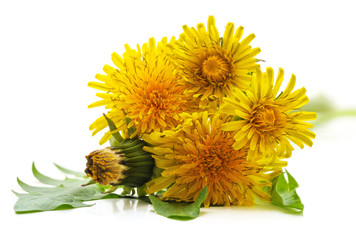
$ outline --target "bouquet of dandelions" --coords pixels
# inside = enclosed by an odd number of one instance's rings
[[[168,42],[166,37],[159,42],[152,38],[146,43],[134,49],[125,44],[126,51],[121,56],[115,52],[111,55],[116,68],[104,65],[104,74],[95,75],[100,82],[89,82],[89,87],[102,91],[96,94],[101,100],[89,105],[89,108],[103,106],[109,110],[90,125],[93,135],[108,127],[109,129],[100,140],[100,145],[110,141],[110,146],[88,154],[85,172],[90,181],[79,188],[79,192],[95,184],[96,191],[103,191],[112,197],[136,196],[150,201],[158,213],[166,217],[193,218],[199,215],[200,206],[233,205],[253,206],[258,199],[275,204],[294,212],[302,212],[304,207],[295,190],[298,185],[294,178],[283,168],[287,166],[287,158],[291,157],[294,148],[291,143],[303,149],[304,145],[310,146],[315,135],[310,129],[313,125],[305,121],[316,120],[316,113],[299,110],[309,101],[304,87],[295,91],[296,77],[292,75],[285,89],[280,89],[284,76],[284,71],[280,67],[276,77],[273,68],[267,68],[264,73],[258,64],[260,60],[256,58],[261,49],[250,47],[255,34],[243,37],[244,27],[234,28],[234,23],[228,23],[222,37],[216,28],[214,16],[209,16],[206,28],[202,22],[195,27],[183,26],[183,32],[178,39],[173,38]],[[119,186],[124,188],[120,194],[113,194]],[[94,194],[92,198],[79,200],[84,201],[102,198]],[[59,167],[67,174],[71,171]],[[34,168],[36,174],[43,176]]]

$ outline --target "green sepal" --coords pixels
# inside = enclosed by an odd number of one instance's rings
[[[117,154],[122,154],[124,159],[120,161],[120,164],[131,168],[127,170],[124,173],[126,177],[120,181],[120,185],[124,185],[131,188],[135,188],[141,186],[151,179],[152,175],[152,171],[154,164],[154,160],[152,157],[151,153],[142,150],[142,148],[148,144],[146,142],[136,137],[132,139],[125,139],[121,142],[110,148]],[[124,194],[128,194],[128,192],[124,192]]]
[[[150,178],[144,177],[132,176],[128,176],[130,177],[127,177],[123,180],[122,180],[121,184],[127,187],[134,188],[135,188],[142,185],[142,184],[147,182],[151,179]]]
[[[276,96],[274,100],[277,100],[283,93],[283,91],[281,91],[277,97]]]
[[[142,197],[147,195],[146,192],[147,187],[145,183],[144,185],[143,185],[139,187],[137,187],[137,193],[138,197]]]
[[[121,194],[121,195],[125,196],[127,195],[131,195],[131,196],[135,194],[135,189],[131,187],[125,185],[123,188],[123,190]]]
[[[159,168],[155,166],[153,168],[152,175],[152,179],[153,179],[157,178],[161,176],[163,171],[165,170],[160,168]]]
[[[206,185],[201,191],[196,201],[192,203],[176,202],[165,202],[157,198],[152,195],[149,195],[149,198],[155,210],[158,214],[163,216],[169,218],[180,220],[188,220],[193,219],[199,216],[200,212],[200,208],[205,199],[206,199],[208,191]]]
[[[114,137],[111,137],[109,141],[111,147],[114,147],[120,144]]]
[[[110,140],[110,143],[115,145],[117,143],[115,142],[120,143],[124,140],[119,132],[114,132],[116,133],[112,133],[112,135],[114,139],[115,140]],[[115,131],[117,128],[112,120],[108,118],[105,114],[103,114],[108,124],[109,128],[111,132]]]
[[[116,146],[113,146],[114,149],[119,149],[124,150],[129,149],[136,146],[137,145],[142,143],[144,141],[137,138],[132,138],[134,139],[125,139]]]
[[[132,127],[128,128],[129,137],[130,136],[136,131],[136,128]],[[131,119],[127,117],[126,118],[126,124],[128,125],[131,121]]]
[[[238,116],[234,116],[232,120],[233,121],[235,121],[244,120],[244,119]]]
[[[120,153],[124,153],[126,155],[132,153],[136,153],[134,152],[140,151],[142,152],[143,150],[142,149],[145,144],[143,141],[142,142],[137,144],[137,145],[131,147],[125,148],[117,148],[120,146],[113,147],[113,149],[118,149],[119,154]],[[145,153],[146,153],[147,156],[147,153],[146,152],[142,153],[141,154],[141,155]]]
[[[146,152],[142,150],[137,150],[134,152],[127,153],[123,152],[126,159],[131,162],[138,162],[146,159],[152,161],[153,161],[151,155]]]
[[[273,179],[272,183],[271,196],[272,198],[271,202],[276,205],[280,206],[289,211],[295,213],[299,213],[303,212],[304,208],[304,206],[301,200],[296,191],[296,188],[299,186],[297,182],[287,170],[284,171],[286,172],[283,172],[278,176]],[[287,175],[288,181],[288,183],[285,177],[285,173]]]
[[[134,157],[126,160],[122,160],[121,164],[126,165],[133,168],[146,167],[153,167],[154,163],[154,162],[150,156],[141,156],[137,157]],[[131,162],[130,159],[133,159]]]

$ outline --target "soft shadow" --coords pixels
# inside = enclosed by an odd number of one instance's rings
[[[125,213],[132,212],[136,213],[137,212],[147,212],[151,209],[150,207],[151,205],[145,201],[134,197],[127,197],[123,198],[113,199],[108,199],[105,201],[110,201],[112,206],[112,211],[115,213]]]
[[[232,206],[228,207],[224,206],[213,206],[209,207],[212,209],[216,209],[219,211],[228,211],[232,210],[233,211],[237,211],[246,213],[248,212],[253,213],[272,212],[279,212],[288,215],[300,216],[302,217],[303,216],[303,212],[297,212],[290,210],[284,208],[277,205],[269,204],[263,204],[259,205],[258,203],[258,205],[250,206]]]

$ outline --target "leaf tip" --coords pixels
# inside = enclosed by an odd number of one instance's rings
[[[13,190],[11,190],[18,198],[21,194]]]
[[[34,176],[36,172],[37,174],[38,172],[38,171],[35,165],[35,163],[33,160],[32,165],[32,172]]]

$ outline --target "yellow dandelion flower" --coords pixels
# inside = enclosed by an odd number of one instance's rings
[[[250,44],[255,37],[255,34],[249,34],[246,38],[242,39],[244,28],[241,26],[235,30],[233,23],[229,22],[226,27],[223,37],[221,39],[216,26],[214,16],[209,16],[206,29],[203,23],[197,24],[197,28],[185,26],[182,27],[184,31],[173,47],[173,60],[183,77],[183,84],[187,85],[189,90],[185,91],[191,98],[194,97],[200,99],[200,107],[204,108],[212,101],[217,99],[222,100],[226,95],[230,95],[233,88],[247,89],[250,84],[250,78],[249,73],[255,71],[259,66],[256,62],[255,56],[260,52],[260,48],[252,48]]]
[[[104,70],[107,75],[98,74],[96,78],[104,83],[90,82],[89,86],[107,92],[96,95],[103,99],[88,106],[95,107],[104,105],[110,110],[108,117],[112,116],[112,119],[118,129],[124,131],[128,128],[134,127],[136,130],[130,137],[154,131],[161,131],[172,128],[182,121],[179,114],[189,109],[189,104],[184,93],[185,87],[178,84],[180,76],[176,72],[172,63],[167,58],[167,39],[163,37],[162,41],[156,44],[154,38],[151,38],[148,43],[143,45],[141,49],[138,45],[136,50],[132,49],[126,44],[126,51],[121,58],[117,53],[113,53],[112,59],[118,69],[105,65]],[[107,126],[105,118],[101,117],[89,127],[95,133],[101,130]],[[102,139],[101,143],[106,141],[110,136],[110,132]]]
[[[290,140],[302,149],[306,145],[311,147],[313,143],[311,139],[315,138],[315,134],[309,130],[313,125],[305,121],[316,119],[316,113],[310,112],[300,111],[300,107],[306,104],[309,100],[304,87],[300,89],[293,91],[296,81],[295,75],[292,75],[286,89],[277,96],[283,80],[284,72],[280,67],[275,83],[274,80],[274,72],[272,68],[267,68],[266,73],[262,73],[259,69],[253,78],[251,88],[245,91],[236,88],[231,97],[224,98],[224,103],[221,108],[221,112],[234,116],[238,116],[238,120],[222,124],[222,129],[226,131],[235,131],[235,142],[233,147],[238,150],[248,146],[249,150],[249,159],[259,153],[270,155],[278,154],[279,156],[290,157],[293,149]]]
[[[281,173],[281,167],[285,166],[286,162],[280,161],[275,157],[270,159],[262,158],[257,158],[252,162],[246,160],[247,153],[247,149],[235,150],[232,146],[234,142],[233,132],[221,131],[221,124],[226,121],[226,117],[218,114],[208,116],[208,112],[199,112],[201,113],[186,114],[182,114],[185,119],[184,123],[178,126],[175,130],[167,131],[160,133],[155,132],[148,135],[144,135],[143,139],[154,147],[144,147],[144,150],[152,153],[155,160],[155,165],[159,168],[164,169],[161,176],[147,183],[148,188],[147,192],[150,194],[166,188],[169,188],[163,195],[163,200],[174,200],[187,202],[196,200],[203,187],[207,185],[208,195],[204,203],[207,208],[210,205],[253,205],[255,197],[265,200],[270,200],[270,195],[261,189],[265,186],[271,186],[270,179]]]

